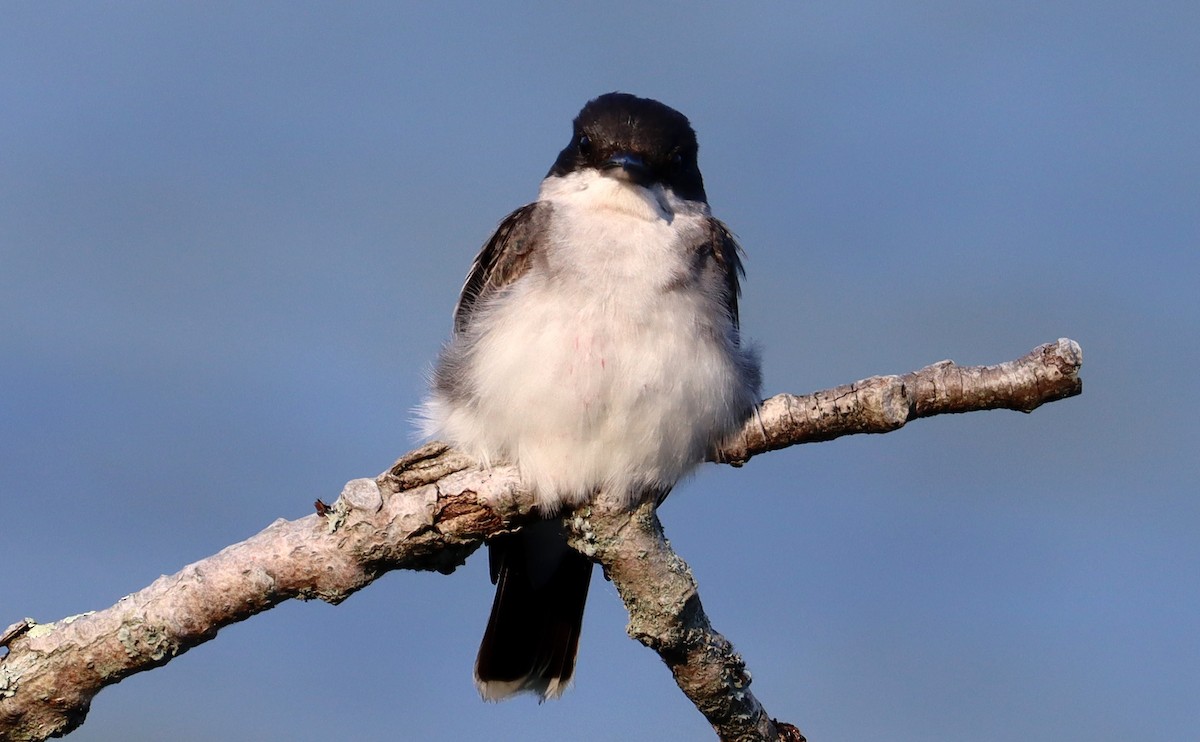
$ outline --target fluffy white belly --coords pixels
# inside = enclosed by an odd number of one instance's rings
[[[650,316],[634,317],[586,304],[566,318],[560,312],[563,302],[534,295],[520,303],[520,316],[499,324],[480,349],[475,374],[481,396],[475,408],[454,411],[446,432],[482,456],[516,461],[544,509],[585,500],[598,486],[632,495],[643,487],[669,487],[703,458],[709,446],[737,425],[751,400],[737,398],[737,370],[716,338],[695,332],[694,311],[685,301],[666,301]]]

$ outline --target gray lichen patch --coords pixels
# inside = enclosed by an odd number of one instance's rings
[[[21,676],[5,666],[0,665],[0,698],[7,698],[15,695],[18,689]]]
[[[154,661],[161,660],[178,653],[178,644],[163,627],[138,621],[121,626],[117,633],[117,638],[128,656],[133,657],[145,656]]]

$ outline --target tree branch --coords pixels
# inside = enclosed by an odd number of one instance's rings
[[[772,719],[749,689],[750,679],[743,660],[726,638],[714,630],[702,606],[697,585],[688,565],[673,551],[664,534],[652,499],[642,502],[632,514],[618,499],[610,500],[602,493],[592,505],[581,509],[571,521],[573,546],[599,561],[630,613],[629,635],[656,652],[672,672],[678,686],[711,723],[720,740],[801,742],[805,739],[795,726]]]
[[[532,518],[533,502],[512,467],[479,468],[474,461],[437,442],[407,454],[377,478],[349,481],[333,507],[318,503],[318,514],[292,521],[278,520],[257,535],[159,580],[105,609],[42,625],[25,618],[0,634],[8,653],[0,659],[0,742],[39,740],[67,733],[82,723],[97,691],[132,674],[163,665],[181,653],[216,636],[218,630],[293,598],[317,598],[336,604],[391,569],[452,571],[488,538],[519,527]],[[729,642],[711,628],[687,566],[669,547],[651,503],[629,513],[602,496],[570,518],[574,546],[601,563],[630,611],[629,633],[660,654],[683,690],[724,740],[803,739],[795,727],[773,721],[749,690],[749,676]],[[1081,393],[1081,351],[1077,343],[1066,339],[1039,347],[1021,359],[993,366],[959,367],[947,360],[907,375],[879,377],[801,397],[781,394],[766,401],[757,416],[712,459],[738,466],[761,452],[850,434],[893,431],[912,419],[939,414],[1001,408],[1030,411],[1041,404]]]
[[[711,460],[739,467],[755,455],[803,443],[826,441],[851,434],[892,432],[912,420],[942,414],[1001,409],[1030,412],[1043,404],[1082,393],[1082,380],[1077,376],[1082,364],[1082,351],[1077,342],[1065,338],[1038,347],[1019,359],[990,366],[961,367],[947,359],[902,376],[878,376],[804,396],[781,394],[766,400],[759,410],[758,421],[752,420],[734,440],[727,442]]]

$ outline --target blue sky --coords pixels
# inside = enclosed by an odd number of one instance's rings
[[[1083,344],[1085,394],[1026,415],[998,412],[924,420],[896,433],[806,446],[761,457],[739,471],[708,466],[676,491],[661,514],[671,539],[695,571],[712,621],[744,654],[764,705],[817,740],[1185,740],[1200,726],[1200,507],[1194,370],[1200,363],[1200,64],[1195,3],[837,2],[698,7],[694,4],[528,5],[35,3],[0,5],[0,493],[3,505],[0,625],[96,610],[281,518],[301,517],[352,478],[376,475],[414,443],[411,418],[470,260],[500,218],[532,197],[586,99],[616,89],[659,98],[693,119],[712,208],[739,234],[748,255],[742,323],[764,354],[767,392],[805,392],[880,373],[901,373],[947,357],[963,363],[998,363],[1065,335]],[[469,675],[492,595],[482,553],[453,576],[393,573],[340,606],[292,603],[223,631],[217,640],[99,694],[77,740],[706,739],[710,732],[656,657],[624,636],[625,613],[609,583],[593,584],[575,687],[558,703],[481,703]]]

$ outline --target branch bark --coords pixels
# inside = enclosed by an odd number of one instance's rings
[[[438,442],[408,453],[377,478],[349,481],[332,507],[318,502],[318,513],[293,521],[277,520],[257,535],[159,580],[105,609],[44,624],[26,618],[0,633],[0,646],[9,650],[0,660],[0,742],[39,740],[68,733],[83,722],[97,691],[130,675],[162,665],[191,648],[215,637],[219,630],[290,599],[320,599],[336,604],[393,568],[452,572],[489,537],[518,528],[532,518],[533,502],[512,467],[479,468],[474,461]],[[630,614],[629,634],[660,654],[683,691],[711,723],[721,740],[803,740],[796,727],[772,720],[749,689],[749,674],[728,641],[710,626],[688,566],[669,547],[651,502],[630,513],[602,496],[570,517],[573,545],[599,562],[616,586]],[[947,360],[908,374],[873,378],[804,396],[782,394],[765,401],[756,417],[711,460],[739,466],[758,453],[856,433],[887,433],[916,418],[948,413],[1003,408],[1029,412],[1041,404],[1081,393],[1081,350],[1074,341],[1063,339],[1040,347],[1020,359],[992,366],[960,367]]]

